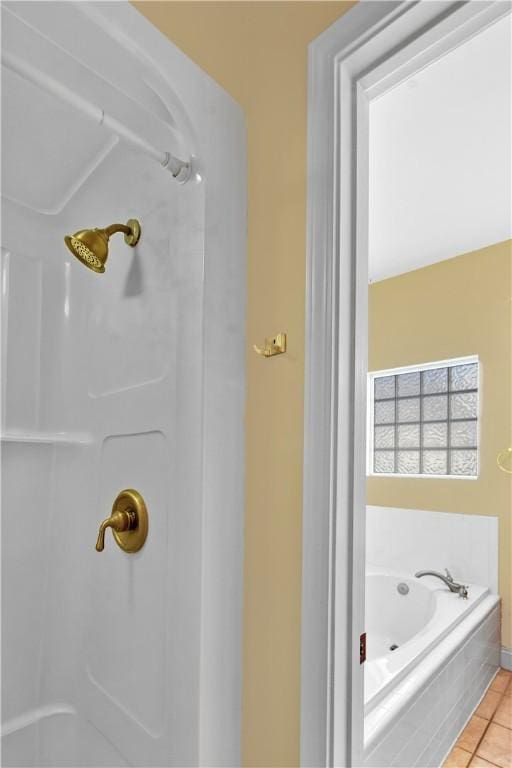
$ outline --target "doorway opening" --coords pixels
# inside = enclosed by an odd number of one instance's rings
[[[390,710],[387,672],[403,686],[395,696],[404,703],[407,667],[426,652],[413,640],[432,619],[438,592],[435,576],[414,577],[422,569],[439,570],[439,551],[432,566],[429,547],[417,548],[418,565],[400,563],[407,524],[416,533],[431,526],[434,544],[456,513],[480,525],[474,506],[443,507],[442,500],[457,487],[467,501],[480,484],[482,371],[493,365],[476,349],[461,342],[458,352],[446,340],[456,335],[444,324],[444,352],[434,352],[434,342],[411,340],[411,355],[404,357],[403,313],[397,297],[384,296],[393,281],[408,280],[405,290],[412,324],[441,322],[443,297],[435,285],[447,287],[449,277],[435,273],[458,257],[494,245],[488,258],[505,263],[510,232],[510,165],[500,153],[505,133],[490,142],[501,164],[487,156],[481,168],[495,180],[496,204],[489,206],[488,229],[470,208],[479,203],[473,189],[489,188],[472,154],[456,193],[439,172],[471,152],[471,131],[460,132],[455,119],[428,125],[433,107],[420,103],[428,91],[440,95],[433,81],[440,76],[448,106],[464,97],[464,83],[454,75],[459,57],[479,75],[470,84],[480,120],[476,90],[488,71],[469,50],[483,46],[499,59],[497,37],[510,48],[510,6],[501,3],[363,3],[357,6],[313,43],[310,49],[307,338],[304,494],[301,763],[307,765],[391,765],[402,749],[418,740],[413,728],[403,726]],[[474,621],[498,620],[498,573],[490,566],[485,573],[471,574],[470,598],[454,604],[460,612],[472,605]],[[430,760],[441,760],[453,740],[450,730],[433,745],[441,723],[434,723],[421,753]],[[396,488],[406,489],[412,499],[414,482],[423,486],[434,500],[428,504],[397,502]],[[370,623],[365,612],[365,594],[378,607],[389,598],[386,627]],[[372,558],[383,560],[382,540],[396,542],[398,530],[402,547],[386,548],[392,563],[377,563],[365,590],[367,549]],[[413,300],[412,277],[426,270],[432,273],[422,292],[429,315]],[[439,152],[423,170],[416,167],[428,154],[433,132],[438,134],[439,149],[452,152],[444,162]],[[481,520],[489,545],[497,545],[497,520]],[[458,555],[452,548],[442,555],[445,568],[467,556],[467,540]],[[443,577],[464,589],[467,569]],[[388,114],[402,98],[409,111],[393,118]],[[413,619],[403,622],[404,600],[415,606]],[[495,79],[490,75],[500,110],[507,108]],[[373,142],[378,119],[389,132]],[[460,599],[447,583],[437,580],[446,593]],[[470,143],[463,150],[452,142],[459,136]],[[438,650],[446,626],[430,645]],[[436,390],[434,381],[445,378],[447,388]],[[497,131],[509,131],[506,113]],[[404,522],[405,506],[418,513]],[[434,218],[428,199],[439,208]],[[405,160],[408,143],[413,164]],[[452,74],[441,71],[450,63]]]

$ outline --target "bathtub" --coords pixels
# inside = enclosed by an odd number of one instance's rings
[[[368,566],[366,577],[366,611],[367,659],[364,668],[365,702],[364,733],[364,768],[410,767],[436,768],[441,764],[491,682],[499,667],[500,629],[500,598],[486,587],[469,583],[468,599],[462,599],[434,577],[415,578],[412,574],[394,571],[382,567]]]
[[[413,575],[395,572],[382,568],[372,566],[367,569],[366,580],[366,609],[367,661],[365,667],[365,713],[371,711],[443,638],[482,602],[489,593],[488,588],[474,584],[468,585],[468,599],[463,599],[453,593],[437,578],[428,576],[417,579]]]

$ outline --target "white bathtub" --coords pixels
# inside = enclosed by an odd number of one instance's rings
[[[369,565],[366,578],[366,609],[367,661],[365,667],[365,714],[371,711],[435,647],[489,595],[488,587],[470,584],[466,600],[453,593],[438,579],[428,576],[417,579],[413,575],[400,573]],[[398,588],[400,584],[406,585],[409,591],[404,595],[399,593]]]

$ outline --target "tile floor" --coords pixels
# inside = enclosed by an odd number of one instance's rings
[[[512,672],[501,669],[496,676],[487,692],[460,736],[454,747],[443,764],[443,768],[512,768]]]

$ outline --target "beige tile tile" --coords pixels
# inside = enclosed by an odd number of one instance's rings
[[[512,697],[508,696],[504,696],[502,699],[500,704],[495,713],[493,718],[493,722],[495,722],[512,730]]]
[[[457,741],[456,746],[472,753],[474,752],[488,724],[488,721],[476,715],[473,715]]]
[[[469,765],[469,768],[499,768],[491,763],[490,763],[477,755],[475,755]]]
[[[497,708],[499,703],[500,703],[502,694],[496,691],[488,690],[475,712],[475,714],[487,720],[491,720],[493,715]]]
[[[500,669],[497,674],[490,686],[491,690],[497,691],[503,693],[507,688],[512,677],[512,673],[508,671]]]
[[[471,753],[456,746],[455,746],[450,753],[443,764],[442,768],[466,768],[471,760]]]
[[[503,727],[495,723],[491,723],[477,749],[477,754],[500,768],[512,768],[512,730]]]

